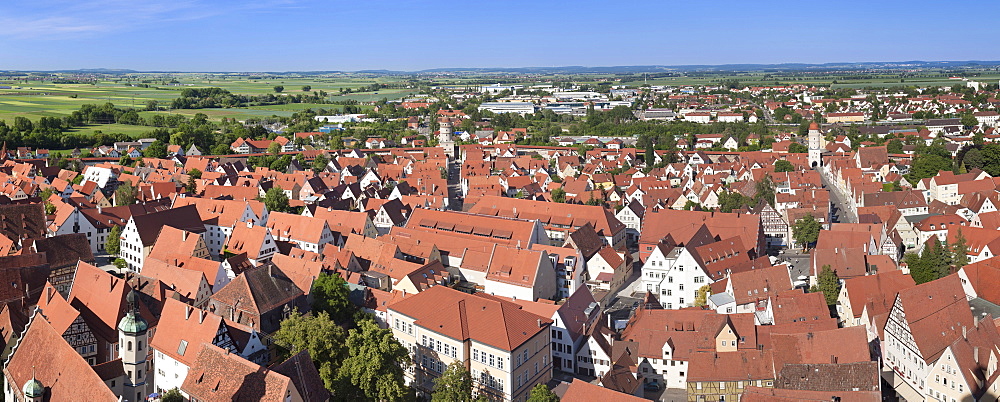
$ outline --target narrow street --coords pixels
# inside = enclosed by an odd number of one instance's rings
[[[856,211],[851,208],[846,200],[849,200],[849,197],[841,192],[839,188],[835,185],[831,178],[829,178],[824,169],[820,168],[816,170],[820,172],[823,185],[830,191],[831,208],[831,213],[833,216],[833,222],[842,223],[857,223],[858,220]]]

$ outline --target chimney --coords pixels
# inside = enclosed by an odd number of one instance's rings
[[[962,333],[963,339],[967,339],[967,327],[963,325],[962,328]]]
[[[203,323],[207,315],[207,312],[203,311],[200,311],[199,314],[199,324]]]
[[[188,232],[183,230],[182,231],[182,241],[186,241],[188,237]]]
[[[99,204],[97,207],[98,211],[98,214],[102,214],[102,208]]]
[[[542,320],[540,319],[538,319],[537,322],[538,327],[541,328],[542,326]]]
[[[184,306],[186,307],[185,312],[185,320],[190,319],[191,314],[193,311],[193,307],[191,306]]]
[[[247,221],[246,224],[247,224],[247,228],[252,228],[253,226],[253,222],[251,221]]]

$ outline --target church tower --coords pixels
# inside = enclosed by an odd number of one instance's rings
[[[808,136],[808,161],[811,168],[822,166],[821,154],[822,152],[821,141],[821,135],[819,126],[816,122],[812,122],[809,127]]]
[[[140,315],[138,305],[138,296],[136,291],[132,290],[127,296],[128,310],[118,325],[119,339],[119,353],[126,375],[124,382],[123,400],[132,401],[144,401],[147,394],[146,384],[147,376],[148,335],[147,337],[148,323]]]

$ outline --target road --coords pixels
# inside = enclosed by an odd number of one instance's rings
[[[447,172],[448,170],[448,185],[449,209],[458,211],[462,211],[464,206],[461,188],[459,183],[461,167],[461,162],[456,159],[449,158]]]
[[[852,209],[846,201],[850,198],[841,192],[841,191],[829,177],[824,169],[820,168],[819,170],[824,187],[830,191],[831,208],[831,214],[835,215],[832,222],[855,223],[859,222],[856,211]]]

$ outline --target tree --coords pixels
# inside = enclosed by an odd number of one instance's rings
[[[910,269],[910,275],[914,279],[915,283],[920,284],[935,280],[945,276],[949,273],[950,258],[947,254],[945,248],[933,236],[925,245],[924,250],[919,254],[906,254],[904,261]]]
[[[969,247],[963,233],[961,228],[959,227],[955,241],[951,247],[952,259],[952,264],[956,269],[961,268],[969,264],[968,251],[969,253]]]
[[[323,153],[319,153],[315,158],[313,162],[312,169],[314,172],[319,173],[325,171],[326,168],[329,162],[329,160]]]
[[[277,155],[281,152],[282,148],[281,144],[277,142],[270,142],[272,143],[268,146],[267,153],[271,155]]]
[[[546,385],[542,383],[538,383],[532,388],[527,401],[530,402],[558,402],[560,401],[557,395],[549,389]]]
[[[118,186],[115,192],[115,196],[116,206],[130,205],[135,203],[137,190],[131,183],[127,181]]]
[[[978,148],[972,148],[965,152],[962,161],[967,169],[984,169],[984,161],[982,153]]]
[[[274,92],[279,93],[283,92],[284,88],[285,87],[278,85],[280,86],[274,86],[273,88]]]
[[[560,187],[555,189],[551,193],[551,199],[553,202],[564,203],[566,202],[566,194],[565,190]]]
[[[790,172],[794,171],[794,165],[790,162],[786,160],[778,160],[774,166],[774,172]]]
[[[229,144],[219,143],[220,144],[213,145],[210,149],[210,155],[227,155],[233,153],[231,148]]]
[[[763,178],[755,183],[755,194],[753,198],[753,202],[756,206],[762,200],[768,203],[769,205],[774,206],[775,202],[775,187],[772,179],[770,175],[766,174]]]
[[[832,269],[830,265],[824,265],[821,270],[817,278],[817,282],[816,289],[824,294],[824,297],[828,305],[832,305],[836,304],[840,292],[841,284],[837,275]]]
[[[313,283],[313,288],[311,292],[313,296],[313,301],[312,305],[313,311],[320,311],[325,312],[337,323],[343,325],[352,320],[355,310],[354,306],[349,300],[349,291],[347,282],[337,273],[329,274],[321,272]]]
[[[264,203],[268,210],[274,212],[287,212],[291,210],[288,197],[280,187],[273,187],[265,193]]]
[[[304,316],[295,311],[280,323],[280,329],[273,335],[276,343],[289,350],[293,355],[306,349],[315,363],[326,388],[331,391],[340,388],[337,383],[341,380],[338,375],[341,365],[348,353],[345,343],[347,336],[345,330],[333,321],[325,311],[314,315]]]
[[[706,305],[707,301],[710,291],[710,285],[706,284],[700,288],[696,291],[696,296],[694,302],[694,307],[701,307]]]
[[[750,201],[747,197],[737,192],[721,191],[718,196],[719,207],[718,208],[719,212],[728,213],[735,209],[739,209]]]
[[[166,391],[161,395],[160,400],[162,402],[183,402],[184,398],[180,391],[176,387]]]
[[[153,111],[158,110],[158,102],[155,100],[150,100],[146,102],[146,110],[149,111]]]
[[[432,402],[469,402],[473,401],[473,385],[471,375],[464,365],[461,361],[456,360],[448,365],[445,371],[435,382],[433,393],[431,398]]]
[[[188,170],[188,175],[196,179],[201,179],[202,177],[202,172],[198,169],[194,168],[189,171]]]
[[[793,237],[797,243],[803,246],[804,250],[810,244],[815,243],[818,239],[819,232],[821,228],[821,224],[811,215],[808,214],[798,220],[793,227]]]
[[[312,87],[308,85],[306,85],[302,87],[302,91],[304,92],[308,92],[311,91]]]
[[[898,139],[894,139],[889,141],[886,145],[887,153],[892,154],[903,154],[903,145],[902,141]]]
[[[142,150],[143,156],[151,158],[167,158],[167,144],[163,142],[159,141],[155,141],[143,151]]]
[[[355,399],[366,399],[383,401],[404,399],[410,392],[404,381],[404,370],[411,362],[408,350],[399,343],[388,329],[382,329],[372,320],[361,320],[357,328],[350,330],[346,344],[349,355],[342,363],[339,374],[345,386],[337,390],[338,395],[346,400]]]
[[[105,242],[105,250],[108,254],[113,255],[118,255],[120,252],[120,248],[121,226],[114,225],[110,230]]]
[[[788,148],[788,152],[791,153],[807,153],[808,151],[808,147],[802,144],[796,142],[792,142],[789,146]]]
[[[967,128],[971,128],[979,125],[978,119],[971,113],[963,113],[960,119],[961,124]]]

